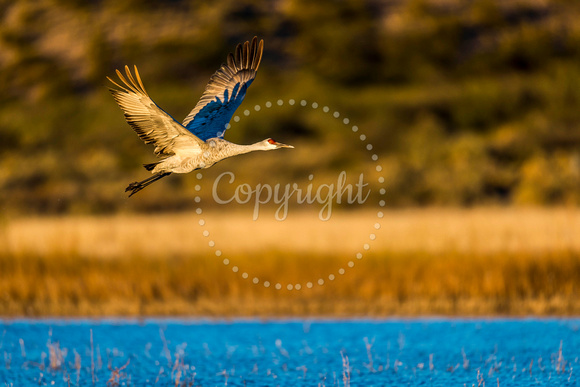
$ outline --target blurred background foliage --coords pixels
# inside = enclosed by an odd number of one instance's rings
[[[257,78],[238,114],[259,104],[263,110],[244,119],[225,135],[231,141],[249,143],[269,137],[297,146],[296,152],[244,156],[218,164],[220,170],[253,171],[306,183],[309,173],[333,174],[339,169],[370,171],[375,168],[367,151],[341,122],[320,111],[323,105],[338,111],[364,132],[382,161],[389,206],[509,204],[580,204],[580,2],[573,0],[324,0],[320,1],[290,0],[143,1],[131,0],[0,0],[0,205],[3,213],[99,213],[174,210],[191,207],[196,179],[192,176],[173,176],[128,201],[123,191],[127,183],[147,177],[140,163],[151,162],[154,156],[129,128],[107,90],[106,76],[125,65],[137,65],[151,97],[178,120],[186,116],[201,94],[208,79],[236,44],[257,35],[265,40],[264,58]],[[286,105],[265,110],[264,102],[291,99],[317,101],[318,110]]]

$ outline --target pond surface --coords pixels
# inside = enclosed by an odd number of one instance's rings
[[[280,386],[484,386],[561,386],[580,386],[580,319],[469,320],[449,319],[373,320],[244,321],[176,320],[152,319],[143,321],[127,320],[0,320],[0,386]]]

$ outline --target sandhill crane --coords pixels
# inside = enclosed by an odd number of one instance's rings
[[[118,89],[109,88],[115,100],[123,111],[127,122],[144,142],[155,146],[154,152],[162,161],[143,165],[153,175],[147,179],[129,184],[125,191],[131,196],[156,181],[173,173],[188,173],[194,170],[208,168],[219,161],[229,157],[258,150],[270,150],[282,148],[293,148],[293,146],[280,143],[270,138],[250,145],[240,145],[229,142],[223,139],[224,134],[235,111],[244,99],[247,89],[255,78],[262,57],[263,47],[263,39],[258,43],[255,36],[251,43],[247,41],[243,44],[238,44],[235,50],[235,55],[231,53],[227,56],[227,63],[221,65],[211,78],[200,100],[181,124],[159,107],[149,96],[145,90],[136,66],[134,70],[135,75],[125,66],[126,79],[118,69],[116,72],[124,87],[107,77]]]

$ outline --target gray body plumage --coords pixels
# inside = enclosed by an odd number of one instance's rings
[[[194,146],[190,148],[185,148],[176,154],[158,163],[152,171],[152,173],[166,172],[183,173],[188,173],[197,169],[205,169],[226,158],[259,150],[266,150],[275,149],[281,146],[273,146],[266,140],[250,145],[241,145],[230,142],[220,138],[211,138],[198,146]]]
[[[147,94],[135,65],[134,74],[125,65],[125,76],[117,70],[120,84],[108,78],[118,89],[110,88],[113,97],[124,112],[125,119],[145,143],[154,145],[154,153],[163,160],[156,163],[146,164],[145,168],[152,172],[153,176],[140,182],[131,183],[126,190],[131,192],[130,196],[156,181],[172,173],[188,173],[194,170],[207,168],[226,158],[258,150],[269,150],[292,146],[279,143],[270,138],[250,145],[240,145],[225,141],[223,137],[233,114],[245,96],[247,89],[254,79],[261,60],[263,49],[263,42],[254,37],[253,41],[237,45],[235,54],[229,54],[226,61],[211,78],[200,100],[182,123],[178,122],[157,105]]]

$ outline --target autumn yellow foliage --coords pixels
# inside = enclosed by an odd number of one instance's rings
[[[580,311],[580,211],[571,209],[518,209],[484,208],[471,210],[441,209],[385,211],[378,230],[373,226],[377,222],[375,213],[338,213],[325,225],[308,213],[299,213],[283,222],[253,221],[244,214],[225,215],[217,213],[145,216],[141,215],[100,217],[35,218],[6,221],[0,231],[0,316],[141,316],[172,315],[195,316],[389,316],[438,315],[577,315]],[[198,224],[201,217],[205,220],[203,227]]]

